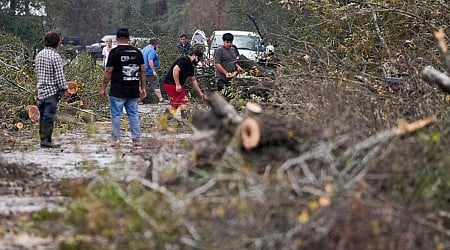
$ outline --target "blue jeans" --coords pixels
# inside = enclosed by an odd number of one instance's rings
[[[141,138],[140,129],[140,123],[138,109],[138,98],[120,98],[109,96],[110,108],[112,127],[112,140],[119,140],[121,135],[121,120],[123,112],[123,108],[125,108],[129,121],[130,128],[131,134],[131,138],[133,142],[140,142]]]

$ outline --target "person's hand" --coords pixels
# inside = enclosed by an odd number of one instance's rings
[[[202,100],[207,100],[208,99],[206,95],[202,92],[199,94]]]
[[[71,92],[70,94],[67,88],[63,93],[63,98],[69,98],[67,97],[71,96]]]
[[[105,98],[106,96],[106,90],[103,88],[101,88],[100,93],[101,97]]]
[[[181,92],[181,85],[177,84],[176,85],[176,92]]]
[[[146,89],[144,88],[140,90],[140,101],[143,101],[147,96]]]
[[[232,78],[236,76],[238,72],[236,71],[232,72],[229,72],[226,74],[226,78]]]

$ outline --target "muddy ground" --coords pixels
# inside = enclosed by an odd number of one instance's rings
[[[44,209],[49,210],[64,211],[75,191],[74,186],[84,182],[88,182],[98,176],[100,171],[109,171],[118,178],[144,177],[147,169],[152,162],[161,167],[174,163],[181,164],[186,163],[189,152],[184,146],[183,141],[188,140],[192,134],[188,131],[181,132],[173,129],[162,129],[145,127],[145,123],[142,129],[143,147],[137,150],[132,147],[126,122],[122,123],[123,131],[120,148],[111,148],[110,137],[110,121],[99,121],[92,124],[61,132],[61,134],[54,136],[54,140],[62,144],[61,149],[41,149],[38,143],[36,127],[26,127],[21,131],[4,130],[0,156],[0,249],[56,249],[58,237],[44,237],[37,234],[30,226],[32,213]],[[140,106],[141,118],[154,120],[155,116],[165,113],[166,105],[146,104]]]

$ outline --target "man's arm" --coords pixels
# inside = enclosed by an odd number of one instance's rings
[[[141,100],[145,99],[147,95],[146,90],[146,73],[145,64],[141,64],[140,67],[140,98]]]
[[[193,77],[190,77],[191,82],[194,89],[197,93],[202,99],[207,99],[207,96],[203,93],[195,76],[191,76]]]
[[[152,57],[149,57],[148,62],[149,66],[152,71],[154,76],[157,76],[156,68],[154,64],[153,59]]]
[[[106,67],[106,70],[105,70],[102,84],[100,93],[102,97],[106,97],[106,88],[108,85],[111,79],[113,68],[111,65],[110,67]]]
[[[226,76],[229,72],[227,72],[227,71],[220,63],[216,63],[214,64],[217,71]]]
[[[176,90],[177,92],[181,91],[181,85],[179,76],[181,69],[178,65],[175,65],[173,69],[172,75],[176,86]]]

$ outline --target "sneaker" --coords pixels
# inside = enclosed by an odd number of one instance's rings
[[[141,149],[142,148],[142,144],[140,142],[136,142],[133,144],[133,148],[136,149]]]
[[[169,104],[169,101],[164,99],[160,99],[162,100],[159,100],[158,104]]]
[[[172,116],[175,120],[180,121],[182,121],[183,120],[182,115],[180,110],[178,110],[173,114],[172,115]]]
[[[110,146],[113,148],[120,148],[120,140],[113,140],[113,141]]]

